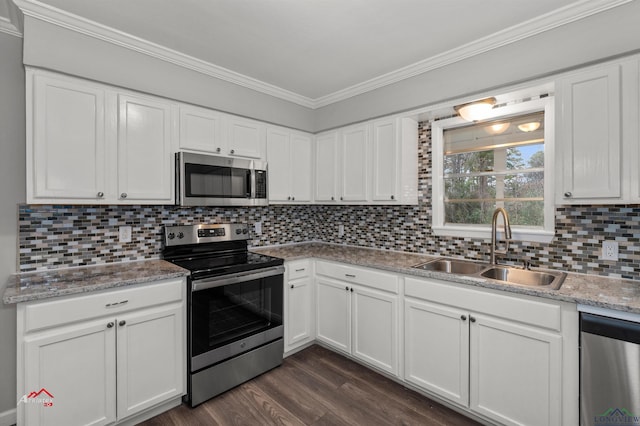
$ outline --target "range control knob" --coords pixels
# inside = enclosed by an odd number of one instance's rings
[[[240,234],[242,233],[242,229],[238,228],[237,228],[235,232],[238,236]]]
[[[177,239],[182,239],[184,238],[184,234],[183,232],[179,232],[177,236],[179,238]]]
[[[248,228],[244,228],[242,231],[243,234],[248,234]]]
[[[173,240],[175,237],[175,233],[172,232],[168,234],[168,239]]]

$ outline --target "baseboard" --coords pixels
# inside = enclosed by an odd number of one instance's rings
[[[16,424],[17,420],[17,412],[15,408],[13,409],[2,412],[0,412],[0,426],[12,426]]]

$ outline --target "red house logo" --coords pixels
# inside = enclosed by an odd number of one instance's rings
[[[53,406],[53,400],[54,396],[45,388],[42,388],[38,391],[33,391],[29,393],[22,396],[19,400],[17,404],[24,403],[35,403],[39,404],[42,403],[45,407],[49,407]]]

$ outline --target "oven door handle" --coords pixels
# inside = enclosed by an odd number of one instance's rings
[[[284,266],[276,266],[256,271],[242,272],[240,273],[205,279],[192,281],[192,292],[200,291],[208,289],[227,285],[240,283],[278,275],[283,275],[285,270]]]

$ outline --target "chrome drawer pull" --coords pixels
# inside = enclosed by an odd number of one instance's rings
[[[128,303],[128,300],[123,300],[123,301],[111,303],[106,304],[105,307],[109,308],[110,307],[114,307]]]

